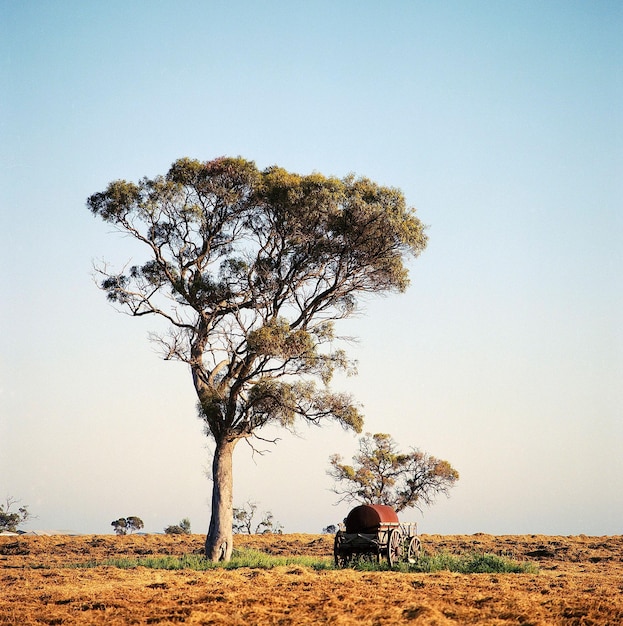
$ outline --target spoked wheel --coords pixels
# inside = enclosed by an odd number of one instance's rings
[[[416,563],[419,557],[421,550],[421,543],[419,537],[412,537],[409,542],[408,549],[407,557],[409,563]]]
[[[390,531],[388,539],[388,562],[390,567],[392,567],[400,561],[403,553],[403,537],[401,531],[397,529]]]

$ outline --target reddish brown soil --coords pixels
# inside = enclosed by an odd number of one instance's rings
[[[106,536],[0,537],[0,625],[49,625],[202,624],[235,625],[262,624],[454,625],[473,624],[502,625],[623,625],[623,537],[489,536],[422,536],[426,551],[484,551],[535,562],[540,567],[538,574],[405,574],[393,572],[319,571],[300,566],[277,567],[271,570],[251,569],[199,571],[170,571],[141,568],[126,570],[104,565],[89,569],[69,569],[66,565],[121,556],[178,555],[202,551],[202,536],[180,536],[151,535],[122,537]],[[333,537],[314,535],[263,536],[237,536],[237,545],[256,548],[275,554],[331,555]]]

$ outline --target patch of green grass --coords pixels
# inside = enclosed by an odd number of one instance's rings
[[[485,553],[474,552],[459,554],[452,554],[445,551],[433,554],[424,554],[414,563],[401,562],[394,566],[391,570],[407,573],[428,573],[442,571],[447,571],[466,574],[483,573],[529,573],[534,574],[538,573],[538,568],[534,563],[517,561],[508,557]],[[353,563],[355,569],[366,571],[387,571],[391,568],[383,558],[379,564],[375,559],[367,559],[363,558]]]
[[[259,568],[268,569],[279,566],[285,566],[298,565],[312,568],[318,570],[333,569],[333,560],[328,557],[296,556],[275,556],[256,550],[248,549],[238,550],[234,549],[231,561],[220,565],[227,569],[234,569],[244,567]]]
[[[142,567],[153,569],[176,570],[186,569],[204,571],[217,568],[228,569],[250,568],[259,569],[270,569],[281,566],[303,566],[318,570],[334,569],[333,559],[329,557],[293,556],[276,556],[252,549],[234,549],[231,561],[224,563],[215,563],[198,554],[190,554],[179,556],[152,556],[132,558],[119,557],[98,561],[90,561],[69,566],[76,568],[90,568],[102,566],[111,566],[123,569]],[[352,568],[361,571],[396,571],[406,573],[428,573],[442,571],[447,571],[467,574],[482,573],[538,573],[538,567],[533,563],[517,561],[507,557],[475,552],[456,554],[445,552],[432,554],[422,554],[416,563],[400,562],[391,569],[384,558],[379,564],[376,558],[368,558],[364,555],[351,563]]]
[[[112,558],[99,561],[90,561],[73,565],[76,568],[91,568],[101,566],[111,566],[123,569],[132,569],[138,567],[144,567],[152,569],[178,570],[187,569],[202,571],[218,568],[229,569],[248,568],[269,569],[280,566],[288,566],[295,565],[309,567],[316,570],[333,569],[332,559],[306,556],[274,556],[257,550],[247,549],[238,550],[234,549],[231,561],[224,563],[215,563],[198,554],[190,554],[179,556],[161,556],[133,558],[123,557]]]

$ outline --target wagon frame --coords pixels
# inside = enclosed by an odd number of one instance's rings
[[[395,513],[391,507],[380,505],[362,505],[352,510],[346,520],[346,529],[337,531],[334,541],[334,557],[336,568],[347,567],[354,558],[363,555],[375,558],[379,563],[384,556],[391,567],[402,561],[415,563],[419,557],[421,549],[421,543],[417,533],[417,523],[400,523]],[[375,515],[377,523],[363,527],[358,523],[363,515],[367,516],[369,523],[371,515]]]

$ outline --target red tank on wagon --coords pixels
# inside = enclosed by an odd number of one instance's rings
[[[345,530],[339,530],[336,534],[334,542],[334,555],[336,567],[346,567],[356,556],[363,555],[374,556],[379,562],[382,556],[387,558],[390,567],[402,560],[415,561],[419,555],[421,544],[417,534],[417,525],[413,523],[402,524],[393,508],[386,505],[376,505],[365,504],[356,507],[349,512],[344,522]]]

